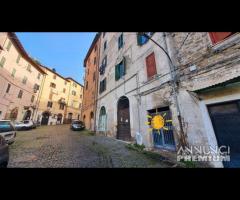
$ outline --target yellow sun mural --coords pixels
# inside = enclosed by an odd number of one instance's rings
[[[166,113],[165,113],[162,115],[158,114],[157,109],[156,110],[156,114],[153,116],[147,115],[147,119],[148,118],[151,120],[149,121],[144,124],[149,125],[152,127],[147,130],[150,132],[152,132],[153,129],[157,130],[160,135],[160,131],[161,129],[168,130],[169,130],[168,127],[165,126],[165,123],[170,122],[172,122],[172,120],[167,120],[165,119]]]

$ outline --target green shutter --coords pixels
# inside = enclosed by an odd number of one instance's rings
[[[7,51],[9,51],[12,45],[11,41],[9,41],[7,47],[6,46]]]
[[[4,67],[5,61],[6,61],[5,57],[2,57],[0,64],[0,67]]]
[[[16,62],[19,63],[20,59],[20,55],[18,55]]]
[[[120,79],[120,69],[119,64],[115,66],[115,79],[116,81]]]

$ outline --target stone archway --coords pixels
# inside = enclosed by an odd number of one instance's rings
[[[117,123],[118,121],[117,128],[117,139],[129,141],[130,140],[131,140],[130,120],[129,103],[129,99],[125,96],[123,96],[119,99],[117,107],[118,108],[117,115]]]

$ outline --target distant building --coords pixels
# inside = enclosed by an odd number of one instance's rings
[[[0,51],[0,115],[0,119],[22,120],[29,119],[33,119],[36,113],[36,109],[40,94],[40,89],[43,83],[45,73],[31,57],[27,53],[18,39],[15,33],[9,32],[2,32],[0,35],[0,46],[2,47]]]
[[[55,69],[51,69],[45,66],[41,66],[42,70],[47,74],[42,88],[40,100],[37,109],[37,115],[35,120],[41,123],[41,125],[53,125],[66,123],[70,123],[72,119],[80,119],[81,113],[81,109],[83,90],[81,85],[71,78],[66,78],[57,73]]]
[[[82,119],[85,123],[87,129],[94,131],[96,130],[95,123],[96,125],[96,109],[97,103],[98,87],[99,67],[99,61],[100,41],[100,33],[97,33],[86,56],[84,62],[85,71],[84,86],[84,96],[82,110]]]

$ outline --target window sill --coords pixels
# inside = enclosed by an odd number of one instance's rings
[[[225,49],[234,45],[235,44],[239,43],[240,41],[240,35],[239,33],[235,33],[235,34],[227,38],[226,39],[215,44],[210,45],[210,47],[214,53],[215,52],[225,50]]]

